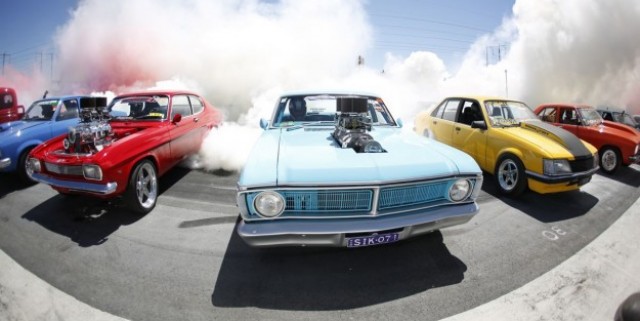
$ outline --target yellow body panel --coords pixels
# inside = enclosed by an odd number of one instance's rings
[[[543,174],[543,159],[564,159],[570,161],[576,159],[567,148],[563,146],[559,138],[547,132],[525,125],[518,127],[494,127],[489,123],[489,119],[485,108],[481,108],[484,120],[487,125],[487,129],[472,128],[470,125],[431,116],[431,112],[423,112],[418,114],[415,120],[415,131],[419,134],[424,135],[442,142],[464,151],[473,157],[483,170],[493,175],[495,173],[497,160],[506,153],[512,154],[519,158],[527,171]],[[528,188],[542,194],[574,190],[579,188],[578,184],[560,183],[549,184],[528,178]],[[460,97],[458,98],[475,100],[484,106],[484,100],[507,100],[503,98],[483,97]],[[583,141],[586,148],[594,155],[598,152],[595,147]]]

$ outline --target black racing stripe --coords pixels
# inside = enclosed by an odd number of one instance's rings
[[[561,139],[564,143],[564,147],[576,158],[592,156],[592,154],[579,138],[572,133],[554,125],[540,121],[534,121],[529,121],[523,122],[528,126],[534,127],[551,133]]]

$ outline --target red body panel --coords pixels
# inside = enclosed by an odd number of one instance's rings
[[[81,157],[60,152],[64,149],[63,144],[66,134],[52,139],[37,147],[29,155],[39,160],[42,165],[42,174],[61,180],[103,184],[117,182],[117,188],[114,192],[107,195],[101,195],[68,190],[59,186],[52,185],[53,188],[63,193],[70,193],[89,194],[97,197],[108,198],[123,194],[127,188],[131,172],[135,165],[143,159],[151,159],[156,168],[158,175],[162,175],[185,158],[198,152],[204,139],[212,128],[218,126],[222,119],[221,113],[202,98],[194,93],[182,91],[159,91],[155,92],[132,93],[114,98],[129,97],[152,94],[161,95],[166,95],[171,98],[176,94],[196,96],[204,103],[204,109],[199,113],[184,117],[178,122],[174,123],[170,117],[161,121],[139,120],[130,120],[124,121],[112,119],[110,123],[114,136],[114,141],[97,153]],[[84,164],[90,164],[99,165],[102,170],[103,176],[101,181],[86,180],[82,175],[64,175],[51,172],[46,169],[45,163],[70,166],[80,166]],[[172,103],[167,114],[171,116]]]
[[[640,133],[633,128],[623,124],[607,121],[597,124],[587,124],[580,119],[578,123],[562,123],[560,119],[561,117],[561,110],[568,109],[576,110],[583,109],[591,109],[596,110],[592,107],[584,105],[560,103],[553,103],[551,104],[544,104],[537,107],[534,111],[538,115],[546,114],[543,110],[555,109],[553,116],[547,117],[542,117],[542,120],[549,122],[573,133],[580,138],[590,143],[600,150],[605,146],[613,146],[618,148],[621,153],[623,164],[627,165],[631,164],[630,157],[635,156],[634,152],[636,148],[640,143]],[[580,116],[581,112],[576,114]]]
[[[4,87],[0,87],[0,123],[2,123],[19,120],[24,116],[25,109],[22,105],[18,105],[17,95],[14,89]]]

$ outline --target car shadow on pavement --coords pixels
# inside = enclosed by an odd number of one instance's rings
[[[111,234],[120,228],[120,226],[131,224],[143,217],[133,213],[123,208],[116,202],[111,202],[80,196],[70,196],[56,195],[43,202],[23,215],[22,218],[35,222],[55,233],[65,236],[82,247],[87,247],[100,245],[106,242]]]
[[[599,199],[588,193],[579,190],[567,192],[544,194],[539,194],[529,190],[516,197],[505,196],[498,191],[495,177],[484,172],[484,180],[482,190],[488,194],[496,198],[510,206],[524,213],[541,222],[548,223],[566,220],[583,215],[587,213],[598,204]]]
[[[600,171],[597,173],[602,176],[619,182],[633,187],[640,187],[640,166],[636,165],[630,166],[621,166],[615,173],[610,175]]]
[[[29,184],[21,181],[16,173],[0,173],[0,199],[4,198],[6,195],[15,191],[25,189],[33,186],[33,184]]]
[[[233,233],[223,260],[211,299],[214,307],[256,307],[268,309],[306,311],[322,311],[358,308],[402,298],[433,289],[460,283],[468,267],[459,259],[451,254],[443,242],[442,234],[437,231],[426,235],[388,245],[357,249],[335,248],[307,248],[297,247],[262,249],[251,248],[242,241],[237,233]]]

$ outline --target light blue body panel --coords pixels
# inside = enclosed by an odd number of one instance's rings
[[[340,148],[331,135],[333,127],[311,127],[288,130],[284,129],[272,129],[265,131],[256,144],[238,182],[241,188],[295,186],[325,186],[379,184],[445,177],[463,174],[477,174],[482,173],[476,162],[467,154],[433,140],[427,139],[409,131],[405,132],[396,127],[376,127],[370,133],[376,141],[380,142],[386,153],[358,153],[350,148]]]
[[[80,121],[78,117],[70,119],[60,120],[56,120],[61,108],[56,108],[51,120],[32,120],[28,121],[22,120],[6,123],[0,125],[0,172],[7,172],[16,171],[18,160],[21,154],[50,139],[68,132],[69,127],[75,126]],[[54,99],[60,99],[60,105],[64,100],[71,99],[79,99],[86,96],[64,96],[47,98],[47,100]]]

